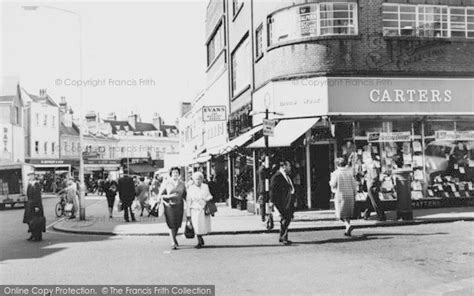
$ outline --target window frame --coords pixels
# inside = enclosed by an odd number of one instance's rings
[[[234,59],[236,58],[236,53],[243,47],[246,42],[248,42],[248,46],[250,46],[250,55],[246,59],[242,59],[249,63],[250,69],[249,67],[249,72],[251,72],[251,68],[252,66],[251,61],[253,53],[251,48],[249,32],[246,32],[234,49],[231,54],[230,62],[231,66],[231,93],[232,101],[234,100],[250,88],[252,82],[252,78],[250,73],[250,78],[248,84],[236,90],[235,86],[237,85],[236,79],[237,75],[236,75],[238,67],[235,67]]]
[[[401,38],[405,37],[416,38],[441,39],[474,39],[474,11],[474,6],[460,6],[440,5],[422,4],[388,3],[383,3],[382,8],[383,36],[390,38]],[[415,25],[414,34],[410,35],[411,36],[402,35],[401,18],[401,7],[413,7],[415,10]],[[421,24],[427,24],[426,15],[439,16],[438,22],[441,26],[440,28],[431,30],[435,32],[440,30],[441,36],[421,36],[422,28]],[[385,12],[384,7],[397,7],[397,35],[390,35],[385,31],[396,29],[393,27],[386,27],[384,23],[387,22],[394,22],[394,19],[387,19],[384,17],[384,13],[391,14],[395,12]],[[440,8],[440,12],[436,14],[426,14],[426,8]],[[461,30],[453,30],[453,24],[462,24],[465,28]],[[465,19],[461,22],[452,21],[452,16],[461,16]],[[456,9],[463,10],[463,14],[453,14],[452,11]],[[457,32],[464,32],[463,36],[453,36],[452,31]],[[469,29],[469,25],[471,25],[473,29]],[[447,32],[445,36],[443,36],[443,32]],[[469,21],[470,16],[473,20],[473,21]],[[473,12],[471,16],[469,14],[469,12]],[[422,21],[420,16],[424,16]],[[468,36],[471,32],[472,37]],[[431,22],[437,24],[434,20]],[[443,14],[444,9],[447,11]],[[445,23],[446,27],[442,27]],[[446,19],[444,22],[444,15]]]
[[[263,57],[264,53],[264,38],[263,33],[264,33],[263,29],[264,27],[262,22],[256,29],[255,32],[255,54],[256,62],[261,58]],[[262,34],[261,35],[261,37],[259,41],[258,33]],[[259,53],[259,49],[260,47],[260,51]]]
[[[233,21],[235,21],[235,20],[239,14],[242,9],[244,5],[244,1],[242,0],[232,0],[232,5],[233,17]],[[238,7],[236,6],[238,5]],[[237,5],[236,4],[237,2]]]
[[[206,43],[206,53],[207,67],[210,68],[221,55],[224,50],[225,52],[226,44],[225,27],[225,23],[222,17],[215,26]],[[220,50],[214,52],[214,56],[212,60],[210,59],[209,50],[209,46],[215,39],[219,32],[221,29],[222,47]]]
[[[273,12],[267,16],[267,50],[279,46],[294,43],[303,42],[308,40],[334,38],[351,38],[359,35],[359,28],[358,24],[359,18],[358,11],[359,7],[357,2],[349,1],[339,1],[337,2],[323,2],[317,3],[313,2],[305,3],[283,8]],[[311,6],[315,7],[314,13],[316,16],[316,33],[308,36],[302,36],[300,30],[298,36],[290,39],[287,37],[283,40],[279,40],[274,42],[272,37],[274,28],[272,30],[272,27],[275,22],[274,17],[279,14],[283,13],[287,13],[287,18],[291,19],[293,11],[296,15],[298,9],[304,6]],[[331,10],[334,12],[347,11],[349,16],[346,20],[353,20],[351,25],[348,21],[347,30],[349,32],[353,30],[353,34],[348,33],[344,34],[339,33],[335,34],[336,33],[321,35],[321,27],[327,27],[322,25],[321,10],[321,5],[336,5],[341,4],[347,5],[348,9],[346,10]],[[299,21],[294,24],[296,26],[300,25]],[[291,36],[289,28],[287,36]],[[333,26],[337,28],[341,26]],[[333,18],[334,20],[339,18]],[[323,19],[326,21],[329,19]],[[352,18],[350,17],[352,13]]]

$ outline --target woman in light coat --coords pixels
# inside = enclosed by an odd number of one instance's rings
[[[331,175],[330,186],[335,194],[334,203],[336,217],[345,223],[346,229],[344,235],[346,236],[350,236],[353,229],[350,223],[350,220],[353,215],[355,202],[355,196],[357,192],[357,183],[353,176],[353,170],[346,167],[347,161],[343,158],[336,158],[336,164],[337,168]]]
[[[187,217],[191,220],[195,233],[197,237],[198,243],[195,247],[200,248],[204,246],[204,241],[202,236],[208,234],[211,230],[211,219],[210,215],[205,215],[205,209],[206,202],[210,201],[213,197],[210,193],[208,185],[203,183],[204,178],[202,173],[198,172],[193,174],[193,184],[189,186],[187,194]]]

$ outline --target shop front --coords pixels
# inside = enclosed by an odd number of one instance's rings
[[[401,168],[411,170],[411,197],[413,205],[422,207],[427,206],[472,205],[474,174],[473,170],[474,146],[474,79],[406,78],[330,78],[328,82],[329,88],[329,115],[337,146],[337,154],[348,159],[356,177],[361,181],[361,191],[365,190],[362,179],[364,167],[373,161],[381,170],[381,199],[388,204],[397,199],[392,176],[393,171]]]
[[[411,196],[414,204],[424,206],[434,200],[433,204],[466,204],[458,201],[473,196],[474,120],[474,79],[424,78],[358,78],[318,77],[288,81],[275,81],[269,83],[254,93],[253,107],[255,111],[267,110],[283,114],[278,116],[270,116],[277,120],[273,137],[269,137],[269,148],[265,147],[263,137],[247,146],[259,154],[267,152],[276,159],[283,157],[293,162],[293,182],[302,186],[299,196],[303,208],[313,208],[326,209],[330,207],[331,192],[329,185],[330,174],[334,169],[335,157],[346,157],[354,169],[354,174],[361,184],[359,189],[365,189],[363,185],[364,167],[373,160],[380,166],[382,191],[381,198],[389,203],[397,200],[391,173],[397,168],[411,169]],[[253,118],[254,125],[261,123],[264,115],[258,115]]]
[[[25,162],[32,165],[42,187],[43,192],[55,193],[61,189],[65,186],[65,180],[71,176],[72,167],[79,165],[79,160],[57,159],[26,159]]]

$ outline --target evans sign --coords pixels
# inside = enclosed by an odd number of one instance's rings
[[[202,108],[203,120],[204,122],[215,121],[225,121],[227,120],[226,111],[226,107],[224,106],[205,106]]]

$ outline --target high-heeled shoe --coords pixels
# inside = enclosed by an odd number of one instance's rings
[[[203,248],[201,247],[204,246],[200,243],[199,243],[194,247],[197,249]]]
[[[178,245],[176,244],[172,245],[172,249],[171,247],[172,250],[177,250],[178,249]]]
[[[344,232],[345,237],[346,236],[351,237],[351,233],[354,228],[352,225]]]

